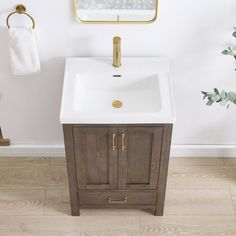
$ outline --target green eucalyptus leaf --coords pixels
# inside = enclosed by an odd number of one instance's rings
[[[211,106],[214,102],[215,101],[209,100],[206,104],[206,105]]]
[[[214,92],[218,95],[220,94],[218,89],[216,88],[214,88]]]
[[[211,94],[210,96],[209,94],[208,97],[207,97],[209,101],[213,101],[212,98]]]
[[[227,106],[227,110],[229,107],[230,103],[236,104],[236,92],[231,92],[233,91],[227,92],[224,90],[220,91],[219,89],[215,88],[214,89],[214,93],[204,92],[206,91],[201,91],[204,96],[203,95],[203,100],[207,98],[208,100],[206,104],[206,105],[210,106],[215,102],[221,105],[222,106]]]
[[[230,51],[226,50],[222,51],[222,54],[227,55],[231,54],[230,53]]]
[[[221,100],[221,96],[217,94],[216,94],[212,96],[211,99],[211,100],[215,102],[219,102]]]
[[[215,102],[223,106],[227,106],[227,110],[228,109],[231,103],[236,104],[236,92],[231,92],[233,91],[227,92],[224,90],[223,89],[220,93],[219,89],[215,88],[214,89],[214,93],[210,93],[205,91],[201,91],[201,92],[203,95],[203,100],[207,98],[208,101],[207,101],[206,105],[210,106]],[[236,61],[236,50],[233,50],[230,45],[228,48],[222,51],[222,54],[232,56]],[[234,26],[232,35],[236,38],[236,26]]]

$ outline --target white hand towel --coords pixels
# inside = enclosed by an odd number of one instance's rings
[[[38,52],[34,31],[32,28],[20,27],[16,28],[10,28],[9,31],[9,37],[10,57],[11,61],[12,73],[15,75],[25,75],[35,73],[39,73],[41,70],[40,62]]]

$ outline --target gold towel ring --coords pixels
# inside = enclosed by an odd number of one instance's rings
[[[20,14],[24,14],[26,15],[31,19],[32,23],[32,27],[34,30],[35,26],[35,22],[32,16],[31,16],[27,13],[26,12],[26,7],[23,5],[21,4],[16,6],[16,11],[9,14],[6,20],[6,22],[7,26],[10,30],[9,19],[12,15],[17,13]]]

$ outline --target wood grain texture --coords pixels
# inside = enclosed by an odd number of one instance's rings
[[[71,125],[63,125],[64,136],[65,148],[67,165],[67,169],[69,186],[70,195],[71,209],[72,216],[79,216],[80,214],[79,206],[78,191],[77,177],[76,166],[76,161],[74,149],[74,143],[73,126]]]
[[[94,205],[89,204],[85,205],[86,204],[80,206],[82,207],[80,208],[85,209],[136,209],[148,211],[150,212],[150,215],[152,211],[151,211],[153,208],[154,210],[156,205],[151,205],[145,204],[147,205],[135,204],[137,205],[133,204],[128,205],[118,204],[120,205],[116,204],[110,205],[106,204],[102,204]]]
[[[171,137],[172,133],[172,125],[159,125],[147,126],[143,125],[131,126],[87,125],[64,125],[64,134],[68,167],[69,183],[71,198],[72,212],[77,212],[76,215],[78,215],[80,206],[78,194],[80,190],[126,190],[130,189],[137,190],[143,190],[158,189],[158,194],[156,202],[156,215],[162,215],[163,213],[166,185]],[[147,204],[143,204],[142,208],[147,208]],[[89,206],[87,203],[82,206],[88,208]],[[118,209],[118,204],[113,206]],[[120,209],[125,206],[120,205]],[[132,205],[136,207],[137,203]],[[73,205],[76,207],[74,211]],[[111,207],[112,205],[106,206]]]
[[[17,165],[25,166],[40,165],[49,165],[49,162],[50,158],[46,157],[0,157],[0,166],[3,165],[12,165],[10,166]]]
[[[108,146],[109,154],[109,171],[108,169],[109,177],[109,190],[116,189],[117,189],[118,185],[118,154],[117,150],[119,149],[118,139],[117,134],[118,136],[117,128],[115,127],[110,127],[109,130],[109,148]],[[115,144],[115,149],[113,146],[114,142]],[[116,136],[114,137],[113,135],[115,134]]]
[[[177,171],[182,181],[176,181],[173,188],[169,188],[166,194],[166,211],[164,217],[154,217],[150,215],[153,212],[134,209],[81,209],[81,217],[70,217],[70,209],[68,187],[57,182],[62,169],[54,166],[27,165],[15,166],[11,161],[5,165],[0,167],[0,181],[5,187],[0,187],[0,235],[9,236],[63,236],[68,235],[76,236],[80,235],[87,236],[99,236],[103,235],[108,236],[120,236],[125,235],[139,236],[141,231],[141,236],[155,236],[159,235],[170,236],[180,236],[184,235],[191,236],[196,236],[200,235],[209,236],[216,236],[220,235],[231,236],[236,236],[236,218],[233,206],[235,207],[236,189],[231,189],[215,188],[215,182],[223,180],[220,184],[225,184],[227,187],[234,186],[235,178],[235,166],[215,166],[214,162],[210,165],[184,165],[176,163],[170,166],[169,173]],[[195,183],[186,173],[190,173],[191,171],[195,174],[200,171],[201,181]],[[46,197],[45,212],[43,216],[44,194],[46,186],[48,185]],[[17,172],[16,178],[9,178],[7,173]],[[189,180],[192,184],[192,187],[183,188],[183,182],[189,186]],[[42,169],[45,169],[44,175],[48,177],[42,177]],[[228,172],[226,178],[220,174]],[[51,181],[46,184],[47,178],[55,180]],[[225,167],[223,173],[219,167]],[[213,188],[209,185],[213,182]],[[232,199],[228,193],[231,192]],[[37,184],[33,188],[33,183]],[[19,181],[15,180],[20,177]],[[29,180],[33,177],[33,181]]]
[[[166,186],[168,171],[169,159],[171,142],[172,134],[172,129],[173,125],[169,124],[165,125],[164,126],[162,142],[161,158],[160,163],[159,170],[158,189],[157,200],[155,216],[162,216],[164,211],[165,198]]]
[[[127,199],[126,203],[122,203],[118,206],[123,205],[125,208],[125,206],[130,205],[155,205],[156,201],[156,199],[157,191],[151,190],[144,191],[138,190],[121,190],[98,191],[99,190],[94,191],[80,190],[79,193],[80,204],[83,205],[87,205],[91,204],[92,205],[96,205],[101,204],[111,206],[118,205],[116,204],[110,204],[108,200],[110,198],[115,201],[123,201],[126,197]]]
[[[122,236],[122,234],[126,236],[127,234],[134,236],[139,235],[140,231],[140,220],[139,216],[87,216],[79,217],[57,216],[52,217],[50,216],[34,217],[36,216],[28,217],[17,217],[9,216],[1,217],[0,215],[0,235],[4,235],[19,236],[58,236],[62,236],[95,235],[118,235]]]
[[[230,190],[231,197],[233,206],[234,208],[234,212],[236,215],[236,190]]]
[[[77,127],[73,129],[74,137],[74,142],[76,165],[78,189],[117,189],[117,154],[116,150],[112,150],[112,144],[113,140],[112,135],[117,133],[116,128],[98,127]],[[114,137],[115,146],[117,147],[117,139],[118,138]]]
[[[166,200],[165,215],[175,214],[176,215],[233,215],[234,213],[233,205],[231,199],[230,192],[227,190],[209,190],[205,189],[197,190],[186,190],[183,189],[179,190],[168,190]]]
[[[223,158],[223,161],[225,165],[230,166],[236,166],[236,158]]]
[[[123,150],[119,147],[118,154],[118,159],[119,163],[118,165],[119,173],[119,184],[118,189],[156,189],[157,185],[159,169],[159,164],[161,152],[162,136],[163,127],[128,127],[126,128],[119,128],[119,138],[123,134],[125,134],[125,149]],[[119,145],[121,148],[122,142],[121,137],[119,140]]]
[[[141,236],[183,236],[181,235],[189,236],[197,236],[201,235],[206,236],[232,236],[236,235],[236,216],[172,216],[156,217],[156,218],[149,216],[141,216]]]
[[[50,216],[59,215],[67,215],[69,216],[71,212],[70,198],[69,193],[69,188],[60,188],[52,189],[52,188],[46,190],[45,212],[45,215],[52,215]]]
[[[50,160],[50,165],[57,166],[66,166],[66,158],[64,157],[51,157]]]
[[[173,165],[169,172],[168,181],[168,188],[181,188],[200,189],[205,188],[210,189],[208,188],[215,189],[230,189],[228,188],[236,189],[236,166],[186,166],[188,167],[182,166]]]
[[[0,190],[0,215],[11,215],[9,216],[18,215],[43,215],[44,206],[45,198],[45,190],[31,190],[13,189],[9,189],[5,190],[4,189]]]
[[[0,166],[0,188],[25,189],[43,189],[53,187],[63,187],[67,186],[67,175],[66,168],[61,166],[52,166],[54,167],[46,166],[39,166],[41,165],[35,166],[11,166],[8,165],[4,166]]]
[[[169,162],[171,167],[172,165],[183,166],[220,166],[224,165],[224,159],[226,158],[221,158],[203,157],[181,157],[173,158],[171,157]],[[236,162],[235,163],[236,165]]]
[[[56,189],[48,189],[46,193],[45,215],[56,216],[62,215],[66,216],[65,215],[69,216],[71,210],[70,206],[69,191],[70,190],[62,188]],[[146,215],[153,214],[153,209],[151,212],[150,210],[146,211],[141,210],[137,209],[98,209],[92,208],[94,209],[80,209],[80,212],[81,216],[88,215],[92,215],[99,216],[110,215],[117,216],[124,215],[128,216],[133,215]]]
[[[154,209],[138,209],[130,208],[132,209],[127,208],[121,209],[107,208],[104,208],[100,209],[81,209],[81,216],[87,215],[100,216],[102,216],[101,217],[106,215],[107,216],[111,215],[112,216],[122,216],[122,215],[126,216],[130,216],[137,215],[135,216],[153,215],[154,213]]]

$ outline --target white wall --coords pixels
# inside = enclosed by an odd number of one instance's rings
[[[232,58],[221,55],[221,51],[229,44],[234,42],[231,36],[233,23],[236,23],[236,0],[159,0],[159,17],[156,23],[148,25],[90,25],[77,23],[73,16],[73,0],[42,0],[38,1],[26,0],[20,2],[27,6],[29,12],[35,18],[38,44],[42,65],[42,73],[38,75],[19,77],[11,76],[7,44],[7,31],[4,24],[7,14],[11,12],[14,6],[19,2],[15,0],[3,0],[0,4],[0,109],[0,122],[6,136],[11,137],[13,144],[63,144],[62,131],[59,119],[60,102],[63,78],[64,59],[69,56],[110,56],[112,52],[112,37],[119,34],[122,38],[122,56],[166,56],[170,58],[177,113],[177,121],[174,128],[173,144],[236,144],[236,106],[232,106],[229,110],[218,106],[206,107],[202,101],[201,90],[210,90],[215,86],[236,91],[236,74]],[[13,16],[11,22],[12,26],[21,21],[24,17]]]

